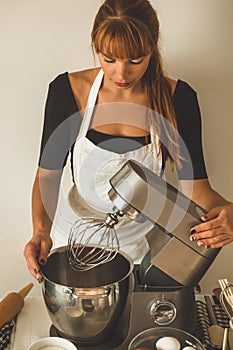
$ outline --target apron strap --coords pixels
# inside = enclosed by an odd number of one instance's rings
[[[92,116],[95,106],[98,94],[103,78],[104,73],[103,72],[101,68],[95,79],[91,88],[89,95],[87,104],[82,122],[79,134],[83,136],[86,136],[86,134],[88,131]]]

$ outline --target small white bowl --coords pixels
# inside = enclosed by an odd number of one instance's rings
[[[43,338],[38,340],[31,345],[28,349],[29,350],[73,350],[77,350],[77,349],[74,344],[73,344],[69,341],[65,339],[57,337],[46,337],[48,338]]]

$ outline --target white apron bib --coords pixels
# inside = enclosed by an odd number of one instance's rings
[[[86,137],[87,133],[89,129],[99,90],[103,79],[103,71],[100,70],[92,86],[81,126],[73,151],[73,162],[74,180],[75,184],[69,194],[68,202],[61,206],[55,225],[57,229],[53,231],[53,238],[55,246],[67,244],[67,241],[72,224],[79,218],[84,216],[105,217],[106,213],[113,212],[113,204],[109,198],[108,193],[110,186],[109,180],[123,165],[129,159],[135,160],[147,167],[160,176],[162,165],[162,157],[157,157],[157,147],[154,135],[154,131],[150,127],[151,143],[140,148],[123,154],[120,154],[106,150],[97,146]],[[138,223],[124,216],[115,227],[120,243],[121,250],[125,251],[136,263],[140,262],[147,250],[148,246],[145,235],[153,226],[151,222]],[[96,244],[98,241],[98,237],[96,237]]]

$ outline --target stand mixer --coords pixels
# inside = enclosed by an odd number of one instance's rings
[[[113,203],[114,211],[122,213],[137,221],[150,220],[154,225],[152,229],[146,236],[150,248],[139,265],[134,265],[129,257],[120,251],[108,262],[86,271],[75,271],[70,265],[66,255],[66,247],[61,247],[51,252],[46,265],[40,267],[44,278],[43,287],[44,299],[53,325],[50,331],[51,336],[60,336],[70,339],[79,350],[91,349],[96,350],[126,350],[133,337],[143,330],[159,326],[179,328],[191,333],[195,333],[195,308],[194,287],[200,280],[209,267],[218,253],[220,249],[208,249],[199,246],[189,240],[189,234],[191,227],[200,222],[200,218],[203,214],[203,210],[173,187],[149,170],[137,162],[130,160],[111,178],[109,196]],[[94,249],[98,252],[101,247],[87,245],[84,251],[87,255]]]

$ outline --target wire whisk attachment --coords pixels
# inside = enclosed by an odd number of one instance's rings
[[[114,227],[119,221],[117,217],[125,215],[120,210],[115,213],[108,213],[104,220],[99,219],[92,217],[85,217],[76,221],[72,227],[69,235],[67,249],[67,254],[69,263],[72,268],[77,271],[86,271],[96,267],[97,266],[108,262],[114,259],[120,248],[118,236]]]

